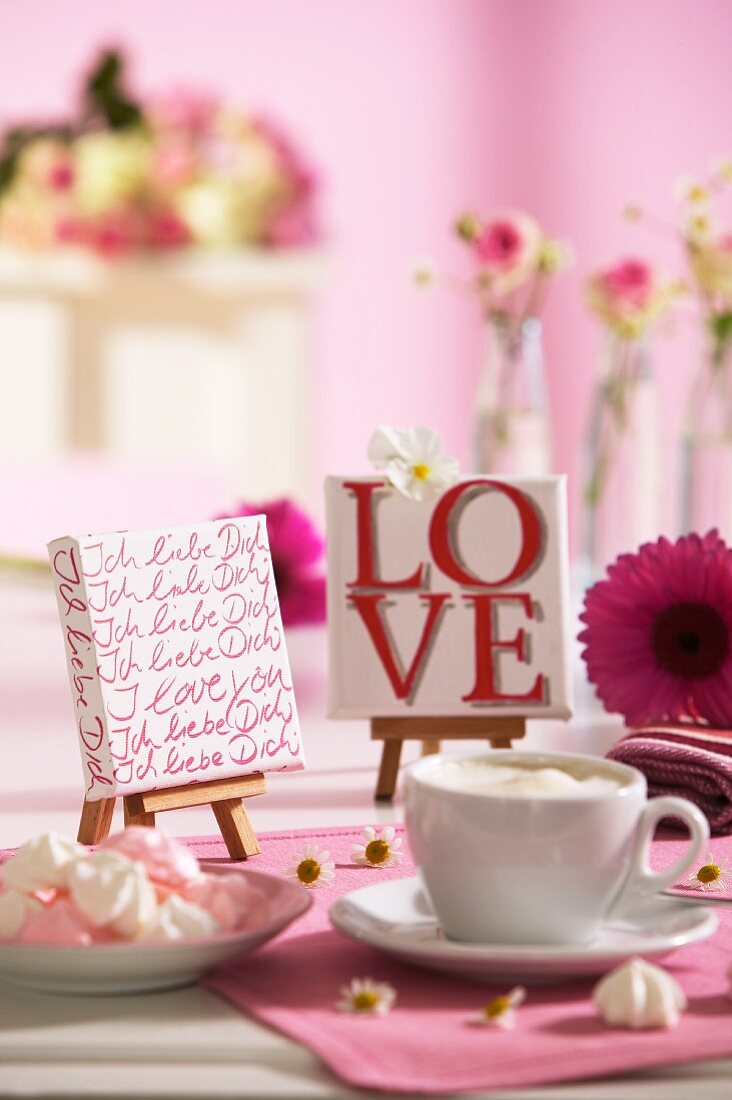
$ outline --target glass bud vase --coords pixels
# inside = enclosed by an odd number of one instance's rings
[[[510,475],[538,475],[551,472],[551,447],[541,322],[530,316],[517,325],[499,318],[489,320],[486,328],[484,360],[477,398],[474,452],[476,472]]]
[[[703,534],[715,526],[728,544],[732,544],[732,373],[731,350],[728,346],[723,352],[718,352],[703,363],[691,388],[682,447],[682,529],[685,533],[693,531]]]
[[[649,346],[645,340],[629,340],[611,336],[606,346],[603,365],[596,389],[585,449],[583,479],[583,557],[588,583],[597,578],[620,553],[635,551],[641,543],[658,538],[661,527],[662,462],[659,412]]]

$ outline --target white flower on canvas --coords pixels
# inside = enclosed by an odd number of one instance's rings
[[[415,427],[404,429],[382,426],[373,434],[368,447],[368,457],[377,469],[384,470],[391,484],[406,497],[419,502],[434,499],[459,479],[459,464],[455,458],[444,453],[441,438],[435,431],[424,427]]]

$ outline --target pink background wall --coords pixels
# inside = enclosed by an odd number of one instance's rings
[[[376,422],[431,424],[440,428],[450,449],[467,461],[472,402],[480,355],[480,323],[470,304],[442,292],[426,297],[414,293],[408,277],[414,258],[425,253],[458,270],[463,258],[448,229],[455,214],[467,206],[522,205],[575,246],[579,262],[557,286],[546,314],[547,347],[557,444],[557,469],[574,472],[600,336],[582,309],[580,284],[589,267],[624,250],[644,251],[661,262],[675,260],[673,246],[619,220],[625,200],[634,196],[670,215],[670,182],[684,170],[702,171],[713,155],[732,152],[730,43],[732,6],[724,0],[556,0],[309,0],[157,0],[127,4],[105,0],[3,0],[0,4],[0,114],[5,118],[62,114],[93,51],[104,42],[126,43],[133,61],[136,86],[148,92],[184,82],[218,91],[243,105],[266,108],[286,122],[323,169],[331,270],[320,307],[316,337],[317,424],[321,469],[341,472],[364,469],[364,446]],[[694,347],[684,325],[674,339],[659,340],[657,353],[671,457]]]

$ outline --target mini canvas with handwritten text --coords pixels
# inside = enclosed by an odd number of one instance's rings
[[[264,515],[205,523],[199,526],[61,538],[48,545],[65,646],[88,801],[270,770],[298,769],[304,766],[301,738],[267,536]]]
[[[417,715],[507,715],[568,718],[572,710],[567,642],[569,637],[568,580],[565,480],[559,477],[514,480],[473,477],[460,481],[435,500],[420,502],[403,496],[382,477],[326,479],[330,669],[330,714],[334,717],[387,717]]]

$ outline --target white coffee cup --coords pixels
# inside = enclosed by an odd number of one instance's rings
[[[703,851],[710,835],[707,820],[695,805],[676,796],[647,799],[646,779],[640,771],[618,762],[574,754],[494,750],[487,754],[440,754],[424,757],[407,769],[405,778],[406,822],[412,853],[447,938],[477,943],[586,944],[596,936],[607,916],[630,908],[678,881]],[[460,780],[462,769],[496,765],[533,769],[554,767],[580,781],[598,776],[603,782],[578,783],[571,795],[519,793],[507,797]],[[688,851],[671,869],[652,873],[646,857],[657,822],[669,815],[683,820],[691,833]]]

